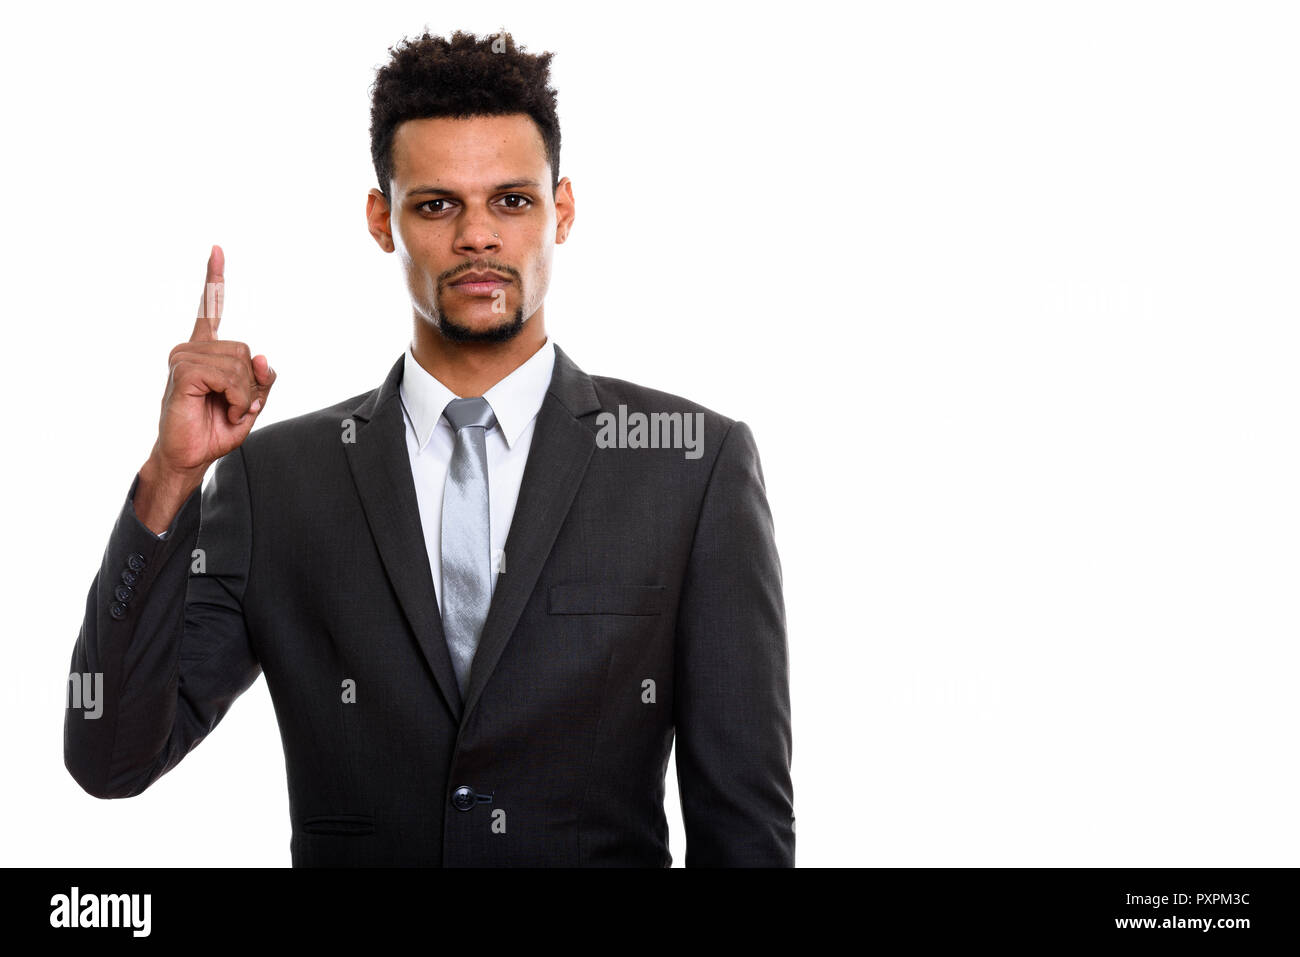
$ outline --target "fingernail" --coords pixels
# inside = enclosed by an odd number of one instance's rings
[[[249,411],[255,413],[261,409],[263,403],[261,398],[259,396],[250,406]]]

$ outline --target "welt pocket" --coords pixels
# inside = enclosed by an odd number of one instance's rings
[[[368,815],[340,814],[338,815],[321,815],[304,818],[302,822],[303,832],[313,834],[348,835],[362,835],[374,833],[374,818]]]
[[[665,594],[664,586],[627,585],[591,583],[552,585],[549,594],[548,613],[556,615],[614,615],[647,616],[657,615],[662,612]]]

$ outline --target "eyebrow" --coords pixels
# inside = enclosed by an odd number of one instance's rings
[[[407,196],[424,195],[454,195],[456,191],[431,185],[423,185],[408,191]],[[527,187],[539,187],[539,182],[528,180],[519,180],[498,184],[490,190],[496,192]]]

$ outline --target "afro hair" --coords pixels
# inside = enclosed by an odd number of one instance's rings
[[[391,202],[389,190],[393,172],[393,137],[398,126],[409,119],[527,114],[539,128],[552,174],[552,191],[559,186],[560,131],[556,105],[556,91],[549,86],[549,67],[553,53],[527,54],[506,31],[480,39],[469,33],[457,30],[449,40],[425,32],[418,39],[405,38],[389,50],[392,59],[378,70],[371,91],[371,152],[380,192]]]

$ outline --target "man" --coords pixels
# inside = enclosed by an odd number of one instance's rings
[[[103,677],[99,718],[67,709],[64,760],[77,783],[97,798],[133,797],[171,769],[216,726],[235,699],[265,672],[284,742],[290,799],[293,865],[669,866],[663,780],[675,733],[687,865],[792,866],[794,861],[788,669],[780,570],[756,447],[748,427],[676,396],[583,372],[546,336],[544,306],[553,250],[573,226],[575,206],[569,179],[559,177],[559,129],[547,55],[528,55],[506,34],[482,40],[462,33],[399,44],[373,86],[372,153],[380,188],[369,191],[368,229],[383,251],[399,253],[413,305],[414,339],[378,389],[250,433],[277,376],[264,357],[218,336],[225,254],[214,246],[192,338],[172,351],[157,443],[132,484],[90,591],[71,670]]]

